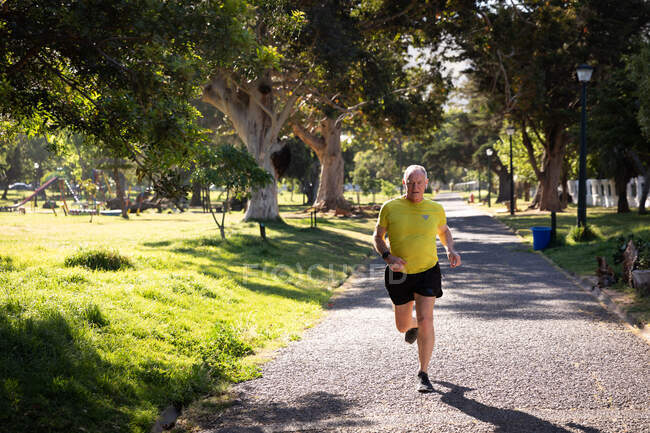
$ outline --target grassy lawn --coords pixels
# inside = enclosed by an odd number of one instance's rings
[[[639,215],[634,211],[627,214],[617,214],[615,208],[588,208],[587,215],[587,223],[598,231],[600,238],[589,242],[577,243],[566,239],[569,230],[576,225],[576,207],[572,204],[566,211],[557,213],[557,235],[560,242],[555,246],[546,249],[542,252],[559,266],[579,276],[594,276],[597,267],[596,256],[604,256],[611,267],[620,275],[621,271],[621,264],[614,264],[613,254],[617,251],[618,243],[616,239],[621,236],[632,235],[650,240],[650,215]],[[532,245],[532,233],[529,227],[538,226],[551,226],[550,212],[527,212],[513,216],[496,210],[495,217],[510,227],[520,236],[527,240]],[[650,323],[650,298],[637,296],[634,290],[622,284],[618,284],[612,288],[628,296],[620,297],[624,304],[619,304],[642,324]]]
[[[303,330],[318,321],[334,288],[371,254],[370,239],[376,219],[337,219],[320,215],[318,229],[309,228],[309,214],[299,213],[303,206],[285,201],[285,222],[267,224],[268,243],[260,240],[258,224],[241,222],[240,211],[227,217],[227,241],[221,241],[210,215],[193,211],[182,213],[144,213],[127,221],[117,217],[98,216],[90,224],[88,216],[55,216],[51,213],[0,213],[0,378],[0,420],[4,431],[85,432],[148,431],[161,409],[171,404],[184,405],[202,396],[217,393],[225,384],[256,377],[262,353],[300,337]],[[66,266],[63,261],[83,248],[87,250],[110,247],[129,259],[133,266],[113,272]]]

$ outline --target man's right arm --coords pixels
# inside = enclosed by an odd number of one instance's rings
[[[406,262],[401,258],[390,254],[390,248],[388,246],[385,241],[386,229],[378,224],[375,229],[373,236],[373,242],[375,250],[378,254],[382,255],[387,251],[389,254],[384,260],[390,267],[394,272],[398,272],[402,270]]]

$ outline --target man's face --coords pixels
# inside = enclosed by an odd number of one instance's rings
[[[417,169],[409,174],[406,180],[402,180],[406,188],[406,198],[411,201],[416,203],[422,201],[424,197],[424,193],[428,183],[428,179],[426,179],[425,174]]]

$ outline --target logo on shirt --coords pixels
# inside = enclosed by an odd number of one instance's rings
[[[429,215],[422,215],[422,217],[426,220],[428,220]]]

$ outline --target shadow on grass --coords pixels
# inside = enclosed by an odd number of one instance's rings
[[[106,376],[110,368],[92,347],[92,343],[76,335],[73,328],[63,316],[53,311],[40,318],[21,318],[21,307],[14,302],[0,306],[0,363],[2,370],[0,377],[0,420],[3,432],[47,431],[52,432],[87,431],[101,432],[115,430],[116,426],[128,426],[128,415],[118,409],[124,402],[110,400],[111,389],[120,378],[114,378],[107,382]],[[137,393],[125,383],[120,383],[122,395]]]
[[[281,296],[303,302],[316,302],[323,303],[331,294],[325,287],[339,284],[341,277],[341,273],[362,263],[371,247],[368,243],[349,235],[322,227],[314,228],[291,225],[281,221],[265,223],[267,230],[267,241],[262,240],[258,234],[234,234],[223,241],[216,232],[214,237],[195,238],[143,244],[148,247],[164,249],[180,257],[174,261],[187,269],[192,269],[216,279],[231,277],[247,289],[257,292]],[[260,277],[267,280],[269,284],[259,283]],[[201,259],[201,263],[197,263],[194,259]],[[233,274],[233,268],[239,269]],[[308,282],[313,278],[313,283]]]
[[[11,301],[0,305],[0,420],[2,433],[45,432],[84,432],[105,433],[135,431],[149,431],[160,408],[170,404],[181,406],[210,390],[216,378],[237,377],[238,372],[233,366],[239,358],[249,353],[249,349],[230,327],[217,323],[203,345],[195,346],[181,342],[186,350],[200,353],[200,357],[181,370],[172,367],[166,359],[140,354],[128,355],[124,358],[117,356],[114,361],[107,361],[104,354],[96,350],[97,341],[87,334],[84,324],[65,316],[56,310],[46,308],[26,314],[19,302]]]
[[[442,381],[434,382],[448,389],[443,392],[434,388],[434,392],[442,395],[441,400],[444,403],[457,409],[471,417],[480,421],[491,424],[495,427],[495,432],[518,432],[561,433],[571,433],[571,431],[543,419],[520,410],[512,409],[504,409],[484,404],[463,395],[473,389]],[[587,433],[600,433],[599,429],[581,425],[576,423],[569,423],[570,427],[581,430]]]

